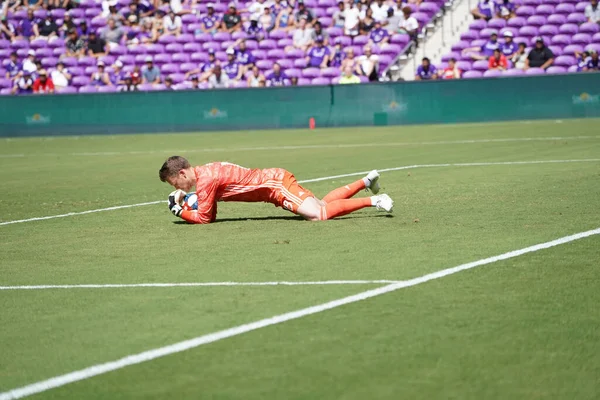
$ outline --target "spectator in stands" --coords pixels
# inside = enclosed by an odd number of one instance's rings
[[[345,53],[343,49],[342,48],[341,42],[339,38],[336,38],[333,53],[330,59],[330,67],[334,67],[341,68],[342,63],[345,58]]]
[[[510,31],[505,31],[503,35],[505,41],[500,46],[503,55],[507,57],[509,60],[516,52],[518,47],[515,42],[514,44],[513,37],[513,33]]]
[[[164,23],[163,19],[165,14],[162,10],[157,10],[154,17],[153,21],[152,30],[152,36],[150,40],[153,43],[157,42],[160,37],[165,34],[166,30],[165,31]]]
[[[323,37],[318,36],[315,41],[315,46],[311,47],[307,54],[306,59],[308,67],[326,68],[329,62],[330,54],[330,49],[324,46]]]
[[[348,36],[356,36],[359,34],[360,18],[360,11],[356,3],[352,1],[345,4],[344,21],[344,34]]]
[[[321,37],[323,39],[323,43],[325,46],[329,46],[330,42],[329,41],[330,38],[329,33],[323,30],[322,25],[320,21],[316,21],[313,26],[313,30],[311,35],[311,39],[314,43],[316,41],[317,37]]]
[[[236,57],[235,50],[232,48],[228,48],[226,51],[228,61],[222,68],[225,73],[228,77],[230,81],[238,81],[241,79],[243,72],[243,67],[237,62]]]
[[[592,23],[596,23],[600,24],[600,8],[598,4],[598,0],[591,0],[590,4],[588,4],[585,8],[585,15],[587,19],[588,17],[588,22]]]
[[[211,74],[214,68],[218,63],[216,59],[215,54],[213,48],[208,50],[209,57],[209,61],[199,66],[199,68],[193,69],[189,71],[185,74],[186,80],[190,76],[196,74],[200,74],[200,81],[207,81]]]
[[[341,72],[342,71],[347,67],[349,66],[352,70],[357,72],[360,76],[362,73],[360,70],[360,63],[356,60],[354,50],[351,46],[346,50],[344,60],[343,58],[340,68]]]
[[[137,87],[137,85],[141,84],[142,82],[142,76],[140,67],[136,65],[133,70],[130,74],[131,80],[131,84]]]
[[[34,13],[32,8],[27,8],[27,18],[20,21],[17,31],[20,37],[29,40],[34,37],[39,36],[38,23],[39,21],[34,17]]]
[[[496,3],[492,0],[479,0],[478,6],[471,11],[471,13],[475,19],[483,19],[488,21],[496,15]]]
[[[511,0],[500,0],[498,4],[497,3],[496,15],[498,18],[502,18],[508,20],[516,16],[515,12],[517,7]]]
[[[9,12],[14,13],[21,5],[21,1],[19,0],[9,0],[5,2],[0,7],[0,13],[3,12],[6,16]],[[42,2],[40,1],[35,1],[36,4]],[[30,8],[34,8],[33,6]]]
[[[356,71],[361,75],[368,77],[369,81],[378,81],[379,60],[378,56],[372,53],[372,49],[370,45],[364,46],[364,54],[356,59],[360,68]]]
[[[2,16],[2,20],[0,24],[0,38],[3,38],[7,40],[11,41],[15,39],[17,35],[17,31],[14,25],[9,21],[8,21],[6,16]]]
[[[102,0],[101,5],[102,7],[102,11],[101,16],[105,18],[107,18],[110,14],[110,7],[114,7],[118,4],[118,0]]]
[[[58,37],[59,32],[58,30],[58,26],[52,17],[50,11],[47,11],[46,16],[44,20],[38,23],[38,30],[40,37],[50,39]]]
[[[281,11],[290,7],[290,5],[287,0],[275,0],[271,2],[270,8],[271,8],[274,15],[277,16]]]
[[[42,94],[49,93],[54,93],[55,89],[52,79],[48,78],[46,70],[41,69],[38,74],[38,78],[34,81],[33,86],[33,92]]]
[[[54,85],[56,89],[60,89],[65,88],[69,85],[69,81],[71,80],[72,76],[69,72],[67,68],[65,68],[63,61],[59,61],[56,65],[56,69],[51,72],[51,78]]]
[[[14,51],[10,53],[10,57],[8,61],[4,66],[6,70],[6,78],[10,79],[13,81],[18,77],[23,65],[19,62],[17,53]]]
[[[137,84],[134,84],[133,79],[134,78],[130,75],[125,77],[125,83],[121,86],[119,87],[119,91],[123,92],[127,92],[136,91],[138,90]]]
[[[254,0],[247,9],[246,11],[250,14],[250,18],[254,17],[258,19],[264,14],[264,9],[266,8],[270,8],[270,4],[266,2],[264,1],[266,0]]]
[[[108,19],[107,26],[103,31],[100,38],[104,39],[111,49],[112,48],[118,46],[120,42],[124,39],[124,33],[123,28],[117,27],[116,23],[114,19]]]
[[[343,28],[345,24],[345,6],[343,1],[338,1],[338,10],[336,10],[332,16],[332,27],[336,27]]]
[[[177,16],[181,16],[186,14],[190,14],[194,12],[191,8],[196,4],[196,0],[192,0],[191,2],[188,2],[188,0],[170,0],[169,3],[170,9],[174,11],[174,12]]]
[[[189,87],[191,89],[201,89],[201,88],[198,75],[193,75],[190,80],[191,82],[191,83]]]
[[[431,64],[429,58],[424,57],[421,64],[417,69],[415,77],[415,80],[437,80],[438,78],[437,70],[435,66]]]
[[[241,67],[244,74],[251,70],[254,66],[255,62],[255,58],[252,54],[247,48],[245,39],[239,39],[233,46],[240,44],[236,53],[236,60]]]
[[[472,59],[479,60],[487,60],[493,55],[495,50],[500,47],[500,43],[498,41],[498,35],[496,31],[492,31],[490,36],[490,40],[480,47],[472,47],[463,49],[462,54],[468,54]],[[473,53],[473,51],[479,51],[479,53]]]
[[[311,36],[312,38],[312,28],[308,27],[306,18],[301,18],[299,22],[298,28],[294,31],[293,38],[293,43],[294,47],[302,50],[306,52],[307,48],[312,44]]]
[[[494,49],[494,54],[489,58],[488,63],[488,69],[491,70],[497,70],[504,71],[508,69],[508,62],[506,58],[499,48],[495,50]]]
[[[294,76],[290,78],[290,85],[293,86],[298,86],[298,77],[296,76]]]
[[[305,6],[304,1],[305,0],[298,0],[297,3],[298,10],[296,13],[295,18],[296,20],[300,20],[301,18],[305,18],[308,24],[312,25],[314,18],[312,12]]]
[[[273,15],[270,7],[266,7],[263,9],[263,13],[259,18],[259,24],[265,32],[269,32],[274,29],[276,21],[276,19],[274,15]]]
[[[35,55],[36,55],[35,50],[31,49],[29,50],[28,51],[27,56],[23,62],[22,69],[30,74],[34,73],[37,69]]]
[[[585,66],[582,71],[595,72],[600,71],[599,57],[598,53],[595,49],[591,49],[593,50],[590,50],[590,57]]]
[[[372,8],[367,8],[365,14],[364,18],[361,19],[359,26],[359,31],[361,35],[366,35],[368,36],[371,31],[374,27],[375,25],[375,21],[373,17],[373,12]]]
[[[388,10],[387,18],[387,22],[384,28],[389,32],[390,36],[396,33],[399,33],[401,23],[404,21],[404,15],[400,12],[396,12],[391,6]]]
[[[78,34],[82,39],[87,40],[91,31],[91,29],[87,26],[87,22],[84,20],[82,20],[79,25],[78,32]]]
[[[354,74],[352,68],[348,66],[344,68],[343,72],[344,72],[343,76],[339,79],[339,84],[357,84],[361,82],[359,77]]]
[[[182,18],[178,15],[171,9],[168,14],[163,17],[163,26],[165,27],[166,33],[171,35],[178,36],[181,34],[182,28]]]
[[[275,30],[282,29],[286,31],[289,31],[295,28],[295,21],[293,12],[293,8],[288,6],[288,7],[282,9],[278,14],[276,19]]]
[[[415,17],[412,16],[412,9],[409,7],[403,7],[402,11],[404,18],[400,24],[400,30],[399,28],[400,33],[408,34],[412,41],[417,39],[419,24]]]
[[[111,20],[110,19],[114,20],[117,26],[120,27],[124,24],[125,20],[125,17],[117,10],[116,6],[110,6],[109,9],[109,13],[107,17],[106,16],[107,20]]]
[[[455,58],[451,58],[448,63],[448,65],[444,70],[442,74],[442,79],[446,80],[453,79],[460,79],[462,75],[462,71],[456,66],[456,60]]]
[[[527,58],[528,54],[526,51],[526,47],[527,47],[525,43],[520,43],[519,42],[517,51],[515,52],[511,58],[511,62],[513,63],[514,68],[522,70],[525,69],[525,65]]]
[[[165,90],[169,91],[170,90],[174,90],[173,83],[173,81],[171,77],[168,77],[164,80]]]
[[[253,16],[254,17],[251,17],[249,26],[246,29],[247,38],[252,39],[259,41],[261,40],[265,37],[265,33],[262,28],[259,24],[257,18]]]
[[[84,40],[78,36],[77,30],[73,28],[68,33],[68,38],[65,43],[66,51],[66,56],[76,57],[78,58],[84,55],[86,47],[86,44]]]
[[[61,36],[65,37],[68,36],[69,32],[70,31],[74,29],[76,31],[77,27],[71,16],[70,12],[66,12],[63,20],[63,24],[59,27],[59,31],[61,35]]]
[[[154,39],[153,24],[152,20],[147,18],[141,26],[139,31],[132,30],[126,34],[126,43],[129,45],[136,45],[142,43],[152,43]]]
[[[108,55],[109,51],[109,47],[104,39],[98,36],[95,31],[90,31],[87,46],[87,55],[97,58],[103,56]]]
[[[388,4],[384,4],[384,0],[376,0],[371,3],[370,8],[372,11],[372,16],[374,20],[379,22],[383,25],[387,18],[389,6]]]
[[[265,77],[261,77],[259,80],[258,85],[258,87],[264,87],[268,86],[266,84],[266,79]]]
[[[36,59],[35,62],[36,69],[31,74],[32,79],[35,81],[39,75],[39,71],[43,69],[41,62],[39,59]]]
[[[135,4],[137,9],[138,15],[140,21],[152,16],[154,14],[155,10],[154,6],[151,1],[147,0],[132,0],[132,3]]]
[[[90,78],[90,84],[96,86],[111,86],[112,84],[108,73],[105,69],[105,65],[103,61],[98,61],[97,66],[97,71],[93,72]]]
[[[542,37],[535,37],[535,47],[530,51],[526,61],[524,69],[535,68],[540,68],[545,69],[551,66],[554,62],[554,55],[552,51],[547,47],[546,47]]]
[[[253,66],[251,74],[247,77],[247,86],[250,87],[259,87],[259,81],[262,79],[260,78],[265,79],[263,75],[257,66]]]
[[[217,88],[225,88],[229,87],[229,79],[227,74],[222,73],[221,67],[217,64],[213,69],[213,71],[208,80],[208,85],[210,89]]]
[[[380,45],[388,43],[389,39],[389,32],[385,29],[382,28],[382,26],[381,22],[377,21],[376,20],[374,29],[370,32],[369,38],[372,43]]]
[[[123,63],[119,60],[117,60],[114,64],[112,74],[110,74],[110,79],[112,84],[116,86],[120,86],[124,84],[125,84],[125,78],[126,78],[128,74],[123,71]]]
[[[34,82],[31,76],[31,73],[27,71],[23,71],[22,75],[16,80],[11,92],[13,94],[28,94],[33,92],[33,86]]]
[[[222,23],[221,27],[221,31],[231,33],[241,30],[242,24],[242,19],[240,14],[237,10],[235,3],[229,3],[229,8],[228,12],[224,14]]]
[[[207,14],[200,18],[201,23],[200,28],[202,32],[206,33],[213,34],[217,32],[220,18],[215,12],[214,3],[208,3],[207,8]]]
[[[155,65],[151,56],[147,56],[145,59],[145,65],[142,69],[142,82],[149,84],[159,84],[161,76],[159,67]]]
[[[281,69],[280,65],[276,62],[273,66],[273,71],[266,76],[266,82],[267,86],[289,86],[290,84],[289,78],[287,76]]]
[[[590,59],[590,53],[587,51],[580,52],[576,51],[574,53],[577,60],[577,72],[583,71],[585,67],[586,68],[587,64]]]
[[[133,28],[133,29],[137,29],[139,22],[138,18],[135,14],[131,14],[127,17],[126,21],[126,25]]]

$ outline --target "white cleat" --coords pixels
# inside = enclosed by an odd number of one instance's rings
[[[366,177],[366,189],[370,190],[373,194],[377,194],[380,190],[380,186],[379,186],[378,182],[380,175],[377,170],[372,170],[374,171],[369,172]]]
[[[393,212],[393,205],[394,203],[392,199],[386,194],[382,194],[374,197],[377,199],[375,205],[378,210],[382,210],[387,212],[389,213]]]

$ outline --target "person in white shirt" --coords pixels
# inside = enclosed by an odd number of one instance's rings
[[[344,22],[344,35],[354,36],[358,35],[359,31],[360,15],[360,11],[355,3],[346,3],[345,7],[346,7],[344,14],[345,19]]]
[[[27,57],[23,62],[22,69],[27,72],[31,74],[37,71],[37,67],[35,63],[35,51],[33,50],[29,50],[28,53]]]
[[[586,6],[585,9],[585,15],[588,19],[588,22],[592,23],[596,23],[600,24],[600,7],[598,3],[598,0],[591,0],[591,3]]]
[[[410,7],[404,7],[402,10],[404,16],[404,20],[400,24],[400,32],[408,34],[412,40],[415,40],[418,32],[419,24],[415,17],[411,17],[412,11]]]
[[[301,18],[299,22],[299,28],[294,31],[293,37],[293,41],[294,47],[302,50],[306,51],[308,47],[312,44],[312,37],[313,29],[307,27],[307,18]]]
[[[105,18],[109,18],[110,12],[109,8],[112,7],[116,7],[118,3],[118,0],[103,0],[101,4],[102,8],[102,12],[101,16]]]
[[[393,8],[389,8],[387,16],[387,23],[385,27],[391,35],[400,32],[400,26],[404,20],[404,14],[400,11],[396,12]]]
[[[385,4],[383,0],[376,0],[378,1],[372,3],[370,8],[372,9],[373,13],[373,17],[375,21],[383,22],[386,21],[388,13],[389,6]]]
[[[225,88],[229,87],[229,79],[227,75],[222,72],[221,66],[217,64],[213,69],[213,73],[210,76],[208,80],[208,85],[210,89],[217,88]]]
[[[271,3],[270,1],[262,0],[257,0],[253,2],[252,2],[247,11],[250,13],[250,17],[260,18],[264,13],[264,9],[266,8],[270,8],[272,4]]]
[[[178,36],[181,34],[182,26],[182,20],[180,16],[176,15],[174,11],[171,9],[168,14],[163,17],[163,25],[166,31],[166,33]]]
[[[68,86],[71,75],[68,71],[64,66],[63,62],[59,61],[56,66],[55,70],[51,72],[51,78],[54,84],[55,88],[64,88]]]
[[[370,81],[378,81],[378,76],[379,60],[378,56],[372,53],[371,45],[364,46],[364,54],[357,58],[357,73],[364,76],[368,77]]]

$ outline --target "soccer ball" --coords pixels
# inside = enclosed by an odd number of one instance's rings
[[[197,202],[198,198],[196,194],[197,193],[187,193],[184,198],[182,206],[183,210],[197,210],[198,208],[198,204]]]

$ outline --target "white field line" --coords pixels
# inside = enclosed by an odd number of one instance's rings
[[[441,167],[457,167],[480,166],[518,165],[539,164],[572,163],[600,162],[600,159],[574,159],[570,160],[550,160],[528,161],[489,162],[471,163],[455,163],[433,164],[420,164],[390,168],[383,169],[379,169],[379,172],[387,172],[411,169]],[[9,221],[4,222],[0,222],[0,226],[45,220],[88,214],[107,211],[137,207],[141,206],[157,204],[167,202],[158,200],[149,202],[126,205],[70,213],[40,217]],[[309,183],[330,180],[347,177],[366,175],[369,171],[358,172],[304,180],[300,180],[299,183]]]
[[[90,152],[22,154],[0,154],[0,158],[38,157],[39,156],[107,156],[130,155],[161,154],[178,154],[201,153],[229,152],[267,151],[317,149],[369,148],[378,147],[391,147],[414,146],[465,144],[522,142],[541,141],[574,140],[598,139],[600,136],[567,136],[565,137],[541,137],[519,138],[474,139],[445,141],[411,142],[402,142],[380,143],[375,142],[365,143],[341,144],[329,144],[274,146],[244,147],[232,148],[209,148],[178,150],[125,151]]]
[[[0,400],[9,400],[21,398],[103,374],[130,366],[188,350],[204,345],[273,325],[300,318],[395,291],[401,289],[417,285],[454,274],[463,271],[545,249],[595,235],[600,234],[599,228],[565,237],[487,258],[445,269],[406,281],[401,281],[346,297],[310,307],[245,324],[162,347],[127,356],[117,360],[96,365],[11,390],[0,394]]]
[[[386,284],[399,282],[396,280],[330,280],[326,281],[288,281],[244,282],[201,282],[179,283],[148,283],[126,284],[73,284],[51,285],[31,285],[9,286],[0,286],[0,290],[32,290],[55,289],[93,289],[116,288],[157,288],[180,287],[208,287],[231,286],[297,286],[312,285],[316,286],[321,285],[352,285],[375,284]]]

